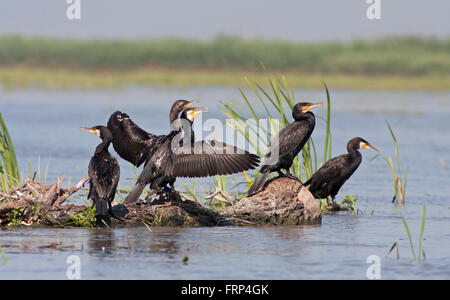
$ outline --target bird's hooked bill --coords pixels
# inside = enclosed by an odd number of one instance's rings
[[[308,111],[316,107],[322,106],[324,103],[322,102],[318,103],[313,103],[307,106],[307,111]]]
[[[184,105],[184,108],[188,108],[189,107],[193,104],[200,102],[200,100],[194,100],[192,101],[191,101]]]
[[[369,149],[375,151],[375,152],[379,152],[380,151],[369,144],[367,143],[363,143],[361,147],[361,148],[365,149]]]
[[[100,131],[97,129],[84,127],[80,127],[81,130],[88,131],[98,136],[100,136]]]
[[[321,103],[305,103],[301,106],[301,110],[304,114],[305,113],[316,107],[324,105],[323,104],[323,102],[319,102]]]

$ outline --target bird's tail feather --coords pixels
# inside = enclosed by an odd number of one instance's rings
[[[95,214],[96,222],[97,226],[101,227],[110,226],[111,222],[110,218],[108,214],[108,206],[107,201],[104,197],[103,199],[98,199],[98,200],[94,202],[95,208]]]
[[[146,184],[144,183],[139,182],[137,183],[136,183],[132,190],[129,194],[124,201],[124,203],[133,203],[137,201],[145,187]]]
[[[252,186],[249,189],[247,193],[248,196],[250,196],[260,191],[260,190],[263,186],[269,173],[265,172],[264,173],[260,173],[260,174],[256,179]]]

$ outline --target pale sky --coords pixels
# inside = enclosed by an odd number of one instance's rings
[[[131,0],[127,1],[95,0],[81,0],[81,20],[71,21],[66,18],[67,0],[0,0],[0,34],[18,34],[48,36],[66,38],[109,38],[124,39],[147,38],[176,37],[206,39],[222,34],[242,36],[247,38],[284,39],[299,41],[314,41],[364,39],[396,35],[410,35],[433,36],[447,39],[450,35],[450,0],[381,0],[381,20],[369,20],[366,16],[366,11],[369,6],[365,0],[222,0]]]

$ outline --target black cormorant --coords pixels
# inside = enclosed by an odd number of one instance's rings
[[[138,126],[130,119],[128,115],[119,111],[115,111],[110,117],[108,121],[107,126],[111,131],[113,138],[112,142],[114,150],[118,153],[120,157],[128,161],[137,167],[139,167],[145,159],[141,159],[142,153],[145,149],[150,150],[155,143],[157,139],[162,137],[147,132]]]
[[[171,183],[171,178],[178,177],[204,177],[218,175],[225,175],[239,172],[254,168],[258,165],[259,161],[258,157],[245,151],[221,142],[213,141],[202,141],[193,143],[189,142],[186,148],[184,143],[180,145],[181,138],[178,140],[173,138],[182,136],[182,126],[178,115],[184,110],[191,112],[188,107],[192,102],[182,100],[178,100],[172,107],[170,112],[171,132],[167,135],[159,139],[152,147],[150,153],[146,154],[146,163],[132,190],[125,200],[126,203],[136,202],[145,186],[150,183],[150,189],[158,189],[167,182]],[[194,121],[188,119],[188,127]]]
[[[253,184],[248,191],[248,195],[254,194],[260,191],[264,184],[268,175],[272,172],[278,172],[281,177],[283,175],[280,169],[286,169],[286,176],[290,176],[290,168],[294,159],[302,149],[314,130],[315,124],[315,116],[310,110],[315,107],[323,105],[323,103],[314,103],[302,102],[297,104],[293,107],[292,114],[294,122],[282,129],[272,141],[266,154],[263,163],[260,173]]]
[[[317,199],[325,199],[329,196],[331,196],[333,201],[333,205],[335,205],[335,197],[339,190],[346,181],[354,172],[360,164],[362,159],[362,155],[358,150],[359,148],[368,149],[378,152],[378,150],[373,147],[365,140],[359,137],[355,137],[348,142],[347,147],[348,154],[344,154],[331,159],[324,164],[320,169],[316,171],[308,181],[304,184],[305,186],[310,185],[309,190]]]
[[[111,204],[114,199],[120,175],[120,168],[116,159],[109,153],[108,149],[113,138],[109,129],[104,126],[95,126],[91,128],[80,127],[81,129],[91,132],[101,138],[102,142],[97,146],[94,154],[90,161],[88,169],[88,173],[90,180],[90,185],[88,199],[92,199],[93,205],[96,209],[96,213],[97,225],[104,226],[103,222],[109,225],[110,223],[110,219],[109,214],[112,215],[111,210]]]

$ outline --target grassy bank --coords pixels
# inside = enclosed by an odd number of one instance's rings
[[[38,38],[25,38],[17,36],[2,36],[0,40],[0,82],[7,88],[35,85],[46,87],[70,87],[74,86],[89,87],[108,87],[131,83],[144,84],[167,84],[186,85],[190,84],[213,85],[244,85],[243,75],[266,78],[261,69],[261,61],[267,70],[288,75],[294,85],[321,88],[321,80],[327,81],[332,87],[358,89],[449,89],[450,67],[450,39],[442,40],[411,38],[393,38],[374,41],[358,41],[347,43],[332,42],[311,44],[276,41],[243,40],[237,38],[221,37],[208,41],[169,39],[133,41],[65,40]]]
[[[83,89],[96,88],[114,88],[131,84],[150,85],[148,84],[185,86],[196,85],[246,86],[245,76],[264,83],[268,74],[261,72],[253,72],[221,70],[210,71],[200,70],[182,70],[178,71],[163,69],[132,70],[128,71],[95,71],[23,67],[0,67],[0,86],[7,90],[12,89],[19,89],[35,87],[50,89],[66,89],[79,88]],[[450,76],[426,76],[422,77],[386,76],[379,75],[375,76],[342,74],[311,74],[296,72],[283,72],[290,80],[293,87],[321,89],[323,80],[334,88],[360,90],[450,90]]]

